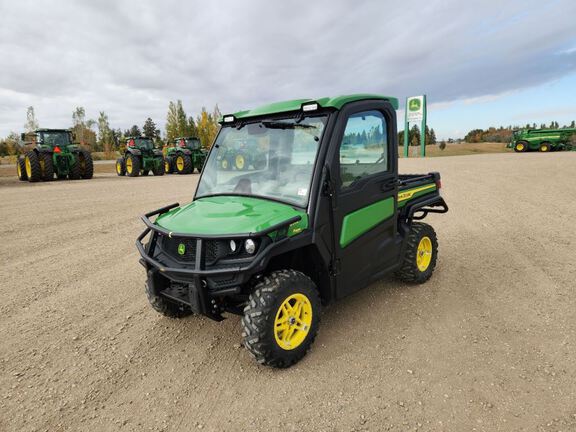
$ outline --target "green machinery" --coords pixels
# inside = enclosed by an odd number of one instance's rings
[[[197,170],[200,174],[206,157],[207,152],[203,150],[199,139],[195,137],[181,137],[175,139],[171,144],[166,147],[165,154],[164,170],[167,175],[175,172],[179,174],[190,174]]]
[[[122,176],[127,175],[131,177],[136,177],[141,174],[146,176],[151,172],[156,176],[160,176],[164,174],[164,158],[161,150],[156,148],[152,139],[147,137],[127,137],[126,149],[123,156],[116,161],[116,171],[118,176]]]
[[[250,138],[248,139],[242,139],[233,145],[226,148],[221,154],[219,161],[221,169],[226,170],[234,170],[241,171],[253,169],[254,170],[260,170],[265,168],[266,164],[266,157],[257,139]]]
[[[152,308],[167,317],[176,318],[197,314],[219,321],[228,313],[240,314],[244,345],[259,363],[275,367],[288,367],[300,360],[312,345],[318,330],[322,306],[350,295],[388,274],[393,274],[406,283],[424,283],[432,276],[437,260],[437,238],[433,227],[420,221],[430,213],[445,213],[449,209],[440,193],[440,173],[402,175],[398,173],[398,137],[396,127],[397,99],[378,95],[351,95],[311,100],[291,100],[223,116],[221,128],[206,160],[193,200],[185,205],[173,204],[145,214],[142,219],[146,226],[136,243],[145,271],[147,296]],[[222,164],[232,156],[235,167]]]
[[[515,152],[521,152],[534,151],[545,152],[563,150],[576,150],[576,128],[566,128],[562,129],[523,129],[514,131],[512,137],[511,141],[506,147],[513,148]]]
[[[53,180],[55,176],[59,179],[68,178],[72,180],[93,178],[93,160],[89,151],[74,144],[71,131],[66,129],[39,129],[33,132],[21,134],[23,150],[17,161],[17,177],[22,181],[36,182]]]

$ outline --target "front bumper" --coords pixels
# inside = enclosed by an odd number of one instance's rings
[[[288,226],[300,220],[301,216],[296,216],[262,231],[255,233],[240,233],[221,236],[173,233],[155,224],[150,218],[164,213],[178,206],[178,202],[146,214],[141,218],[147,227],[137,239],[136,246],[141,256],[140,262],[147,270],[150,279],[156,271],[171,282],[170,288],[161,293],[172,301],[179,301],[191,307],[194,312],[206,315],[217,320],[222,319],[215,299],[233,295],[241,294],[241,287],[255,274],[264,270],[272,250],[282,245],[287,239]],[[255,255],[236,259],[214,260],[214,254],[211,250],[212,245],[224,241],[249,239],[253,239],[258,242],[259,247]],[[166,246],[174,242],[186,244],[188,249],[194,251],[187,255],[185,261],[177,258],[174,253],[169,253]],[[147,244],[143,243],[144,238],[150,234],[150,238]],[[275,233],[272,240],[268,235],[273,232]]]

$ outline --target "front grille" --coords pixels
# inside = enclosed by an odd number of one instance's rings
[[[162,247],[163,251],[172,257],[180,261],[195,262],[196,256],[196,239],[176,238],[172,238],[164,236],[162,240]]]

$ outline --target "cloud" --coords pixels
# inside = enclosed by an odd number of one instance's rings
[[[241,2],[115,1],[84,2],[12,0],[0,0],[0,137],[23,126],[27,105],[34,105],[42,127],[70,126],[74,106],[85,106],[88,116],[95,118],[101,110],[108,113],[112,126],[126,128],[135,123],[141,126],[148,115],[163,127],[169,100],[182,99],[189,114],[218,103],[224,113],[276,100],[362,92],[390,94],[403,98],[408,95],[426,93],[430,103],[444,104],[460,100],[475,100],[538,85],[576,72],[575,2],[569,0],[549,2],[525,1],[502,2],[493,0],[480,2],[436,1],[402,3],[378,1],[297,1],[273,3],[262,0]]]

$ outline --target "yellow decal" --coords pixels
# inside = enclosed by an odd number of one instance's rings
[[[406,191],[398,194],[398,202],[407,200],[413,197],[413,195],[421,191],[427,190],[429,189],[433,189],[437,186],[434,184],[431,184],[424,186]]]

